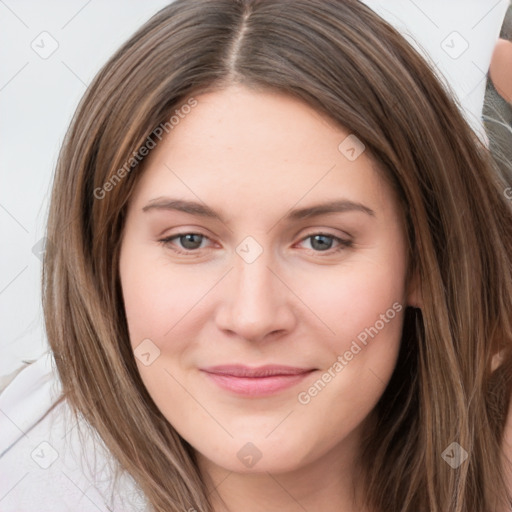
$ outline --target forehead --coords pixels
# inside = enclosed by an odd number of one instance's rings
[[[290,205],[301,202],[340,198],[365,199],[384,208],[391,199],[391,192],[375,166],[373,160],[359,140],[345,128],[337,124],[298,99],[280,92],[256,92],[240,86],[196,96],[197,105],[181,116],[178,122],[149,155],[145,163],[145,170],[136,192],[136,197],[146,201],[165,194],[180,194],[225,207],[238,207],[238,214],[263,212],[280,205]]]

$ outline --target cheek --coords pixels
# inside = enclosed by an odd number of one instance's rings
[[[200,277],[197,272],[193,273],[191,265],[185,266],[178,271],[170,267],[164,256],[155,256],[155,250],[135,244],[127,243],[121,254],[120,273],[125,308],[132,345],[136,345],[141,340],[147,338],[154,339],[157,344],[166,337],[180,319],[185,317],[187,313],[207,290],[208,280],[205,276]]]
[[[309,289],[312,308],[330,329],[325,328],[315,339],[315,354],[321,354],[322,365],[316,380],[301,388],[297,396],[304,417],[322,417],[328,410],[331,423],[340,426],[338,430],[328,426],[324,429],[319,444],[325,449],[334,444],[342,433],[346,434],[362,422],[375,406],[384,391],[395,368],[400,346],[405,308],[405,295],[402,262],[397,255],[394,265],[384,266],[372,264],[355,266],[338,280],[328,281],[321,287],[312,280],[304,290]]]
[[[352,341],[359,337],[363,343],[368,329],[377,325],[380,337],[399,341],[401,330],[400,311],[405,309],[405,260],[396,253],[394,260],[381,263],[374,259],[355,262],[349,266],[331,269],[322,276],[318,274],[305,276],[302,280],[296,281],[296,290],[320,322],[318,322],[320,337],[339,353],[348,349]]]
[[[348,265],[326,275],[325,279],[316,279],[312,276],[304,281],[301,291],[308,299],[308,305],[322,321],[326,328],[317,331],[318,335],[315,339],[315,350],[323,355],[319,380],[302,389],[298,400],[312,414],[328,409],[332,412],[333,421],[355,425],[362,420],[373,408],[382,394],[394,370],[400,346],[406,300],[405,279],[406,261],[405,252],[398,243],[395,251],[379,251],[353,261]]]

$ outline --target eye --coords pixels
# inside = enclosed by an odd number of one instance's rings
[[[202,243],[210,239],[202,234],[198,233],[188,232],[173,235],[159,240],[163,245],[168,246],[178,254],[191,255],[199,249],[207,248]],[[310,248],[305,248],[316,253],[326,253],[330,254],[335,253],[352,246],[352,241],[343,239],[328,233],[313,233],[302,239],[300,244],[310,240]]]
[[[180,254],[188,254],[198,249],[205,248],[201,245],[205,240],[209,240],[206,236],[199,233],[191,233],[183,233],[169,236],[158,241],[164,245],[170,246],[172,250]],[[181,245],[177,247],[174,242],[175,240]]]
[[[335,253],[352,246],[352,241],[343,239],[339,237],[326,233],[315,233],[307,236],[300,242],[310,241],[311,250],[315,252],[322,252]],[[338,244],[338,245],[333,248],[334,243]]]

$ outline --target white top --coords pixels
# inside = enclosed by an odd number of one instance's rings
[[[130,476],[125,472],[115,487],[113,479],[115,462],[94,429],[83,420],[78,424],[73,418],[69,404],[65,400],[50,411],[60,395],[61,385],[51,353],[47,353],[18,374],[0,395],[0,512],[108,512],[141,512],[150,510],[144,495]]]

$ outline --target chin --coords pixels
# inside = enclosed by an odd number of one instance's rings
[[[265,440],[263,436],[261,439],[246,440],[242,441],[238,438],[224,445],[224,452],[215,451],[211,448],[201,451],[201,456],[207,459],[212,463],[229,471],[246,474],[271,473],[284,473],[293,471],[310,462],[312,452],[308,451],[299,440],[290,440],[286,445],[279,440]],[[250,439],[249,435],[246,439]]]

